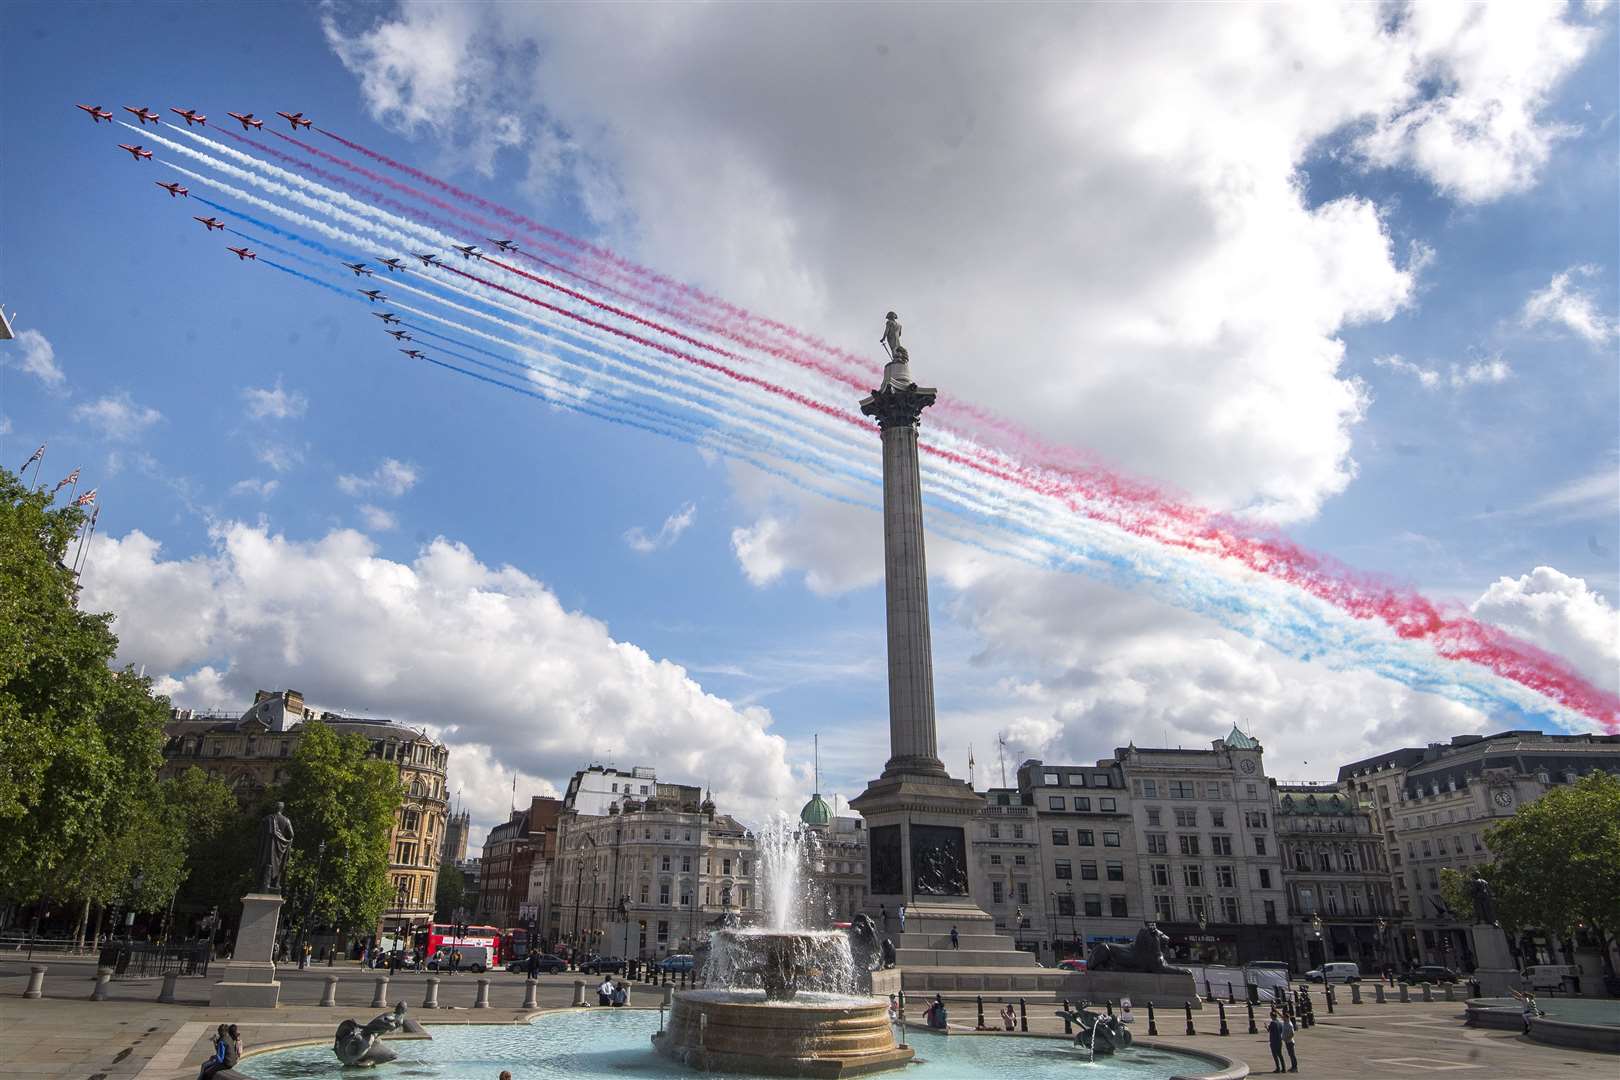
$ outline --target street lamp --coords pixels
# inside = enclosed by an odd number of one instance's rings
[[[621,896],[618,906],[618,913],[624,925],[623,938],[623,950],[620,957],[628,964],[629,903],[630,899],[627,894]]]

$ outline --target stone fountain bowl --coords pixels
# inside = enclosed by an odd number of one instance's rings
[[[788,931],[753,929],[724,929],[711,934],[709,957],[703,976],[707,986],[741,990],[762,990],[767,1001],[791,1001],[802,991],[847,995],[856,988],[856,976],[847,935],[840,931]]]
[[[793,1000],[768,999],[763,991],[729,990],[697,990],[677,993],[663,1031],[652,1037],[656,1051],[698,1070],[803,1077],[852,1077],[901,1067],[912,1061],[913,1049],[896,1045],[884,1000],[801,991]]]

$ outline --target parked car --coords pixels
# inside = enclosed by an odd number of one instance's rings
[[[1352,983],[1361,981],[1361,975],[1357,964],[1346,962],[1325,963],[1321,968],[1308,970],[1304,975],[1308,981],[1326,983]]]
[[[1442,965],[1424,965],[1410,970],[1399,975],[1399,981],[1411,985],[1424,983],[1439,984],[1458,983],[1459,977],[1455,971]]]
[[[462,954],[458,970],[481,974],[489,968],[489,950],[486,946],[460,945],[454,948]],[[449,970],[451,948],[440,948],[427,962],[427,969],[432,971]]]
[[[536,958],[539,973],[554,973],[566,970],[568,965],[562,958],[552,954],[539,954]],[[527,973],[529,967],[529,956],[512,959],[506,965],[506,971],[511,972]]]
[[[1564,991],[1570,988],[1565,978],[1579,976],[1579,971],[1572,965],[1533,965],[1525,968],[1523,974],[1525,984],[1531,991],[1546,992],[1557,990]]]
[[[579,964],[579,971],[583,973],[598,974],[615,974],[622,973],[626,967],[625,962],[622,958],[594,956],[586,959]]]
[[[665,958],[657,964],[658,969],[664,972],[673,974],[690,973],[694,970],[695,964],[694,956],[688,954],[675,954]]]
[[[1084,959],[1076,958],[1068,958],[1058,962],[1057,967],[1064,970],[1082,973],[1087,970],[1087,963]]]

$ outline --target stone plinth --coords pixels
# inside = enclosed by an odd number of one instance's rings
[[[1514,964],[1506,935],[1498,926],[1476,925],[1472,930],[1476,968],[1473,976],[1478,982],[1481,995],[1487,997],[1508,996],[1508,991],[1520,988],[1522,979]]]
[[[664,1030],[653,1036],[654,1047],[662,1054],[700,1071],[738,1072],[772,1076],[849,1077],[902,1067],[912,1061],[912,1049],[897,1047],[884,1000],[845,1000],[837,1004],[764,1003],[763,996],[755,1000],[726,1000],[726,992],[692,991],[677,993]]]
[[[227,965],[222,979],[212,987],[209,1004],[214,1007],[245,1008],[274,1008],[278,1005],[280,984],[276,977],[276,966],[273,960],[280,909],[284,900],[279,894],[249,894],[243,897],[243,913],[231,961]]]

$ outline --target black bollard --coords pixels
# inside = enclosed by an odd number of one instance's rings
[[[982,994],[976,998],[977,1008],[977,1030],[984,1030],[986,1026],[984,1012],[984,1004]]]
[[[1334,1011],[1335,1001],[1335,994],[1333,986],[1330,985],[1326,987],[1325,995],[1328,1014],[1332,1015]]]
[[[1235,997],[1233,989],[1233,985],[1229,980],[1227,984],[1228,988],[1228,995],[1227,1004],[1235,1004]]]
[[[1155,1037],[1159,1034],[1157,1026],[1153,1003],[1150,1000],[1148,1004],[1148,1034]]]
[[[1230,1034],[1225,1011],[1226,1007],[1224,1002],[1218,1003],[1219,1017],[1219,1036],[1229,1036]]]
[[[1284,1005],[1284,991],[1282,987],[1273,987],[1274,1003],[1279,1006]]]
[[[1062,1002],[1064,1026],[1066,1035],[1072,1034],[1071,1006],[1069,1001],[1066,999]]]
[[[1215,1001],[1209,978],[1206,976],[1205,982],[1206,984],[1206,988],[1204,997],[1206,1001],[1211,1002]]]
[[[1185,1003],[1186,1035],[1193,1036],[1197,1034],[1193,1021],[1191,1005],[1190,1001]]]
[[[1019,1013],[1020,1031],[1027,1034],[1028,1030],[1026,1004],[1025,999],[1019,998]]]
[[[1255,1018],[1254,1005],[1252,1001],[1246,1004],[1248,1016],[1248,1034],[1258,1034]]]

